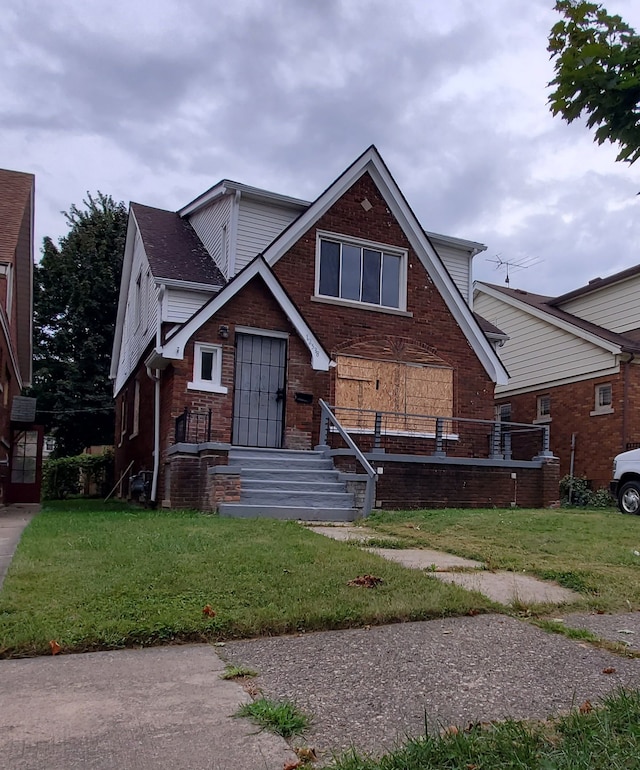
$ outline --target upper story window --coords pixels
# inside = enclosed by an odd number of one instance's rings
[[[219,393],[227,393],[227,388],[222,386],[221,382],[222,366],[222,346],[196,342],[194,345],[194,361],[193,380],[186,385],[188,389],[205,391]]]
[[[595,400],[594,409],[590,414],[591,416],[601,414],[608,414],[613,412],[612,388],[611,384],[600,384],[595,386]]]
[[[406,272],[407,252],[382,245],[323,233],[318,233],[316,295],[340,300],[403,310],[406,304]]]

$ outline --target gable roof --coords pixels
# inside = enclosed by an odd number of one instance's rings
[[[0,261],[12,264],[15,270],[15,291],[14,298],[16,318],[13,336],[10,329],[11,321],[2,312],[2,324],[20,387],[31,385],[32,367],[33,292],[33,218],[35,178],[33,174],[8,170],[0,169]]]
[[[477,287],[491,296],[501,298],[509,304],[523,309],[529,313],[592,343],[604,348],[614,354],[622,352],[628,352],[635,353],[640,352],[640,336],[633,333],[619,334],[580,318],[556,307],[556,298],[478,281]]]
[[[226,285],[216,296],[211,299],[177,330],[169,334],[164,345],[156,347],[147,361],[152,368],[161,368],[160,361],[183,359],[185,346],[194,333],[241,290],[250,281],[257,276],[261,277],[309,350],[313,369],[327,371],[331,365],[331,359],[287,293],[263,258],[259,257],[251,262]]]
[[[506,384],[508,377],[506,370],[478,323],[471,310],[443,264],[438,254],[384,163],[376,147],[372,145],[350,166],[295,220],[264,250],[263,257],[271,267],[296,243],[299,238],[323,216],[352,185],[366,173],[370,175],[392,213],[403,230],[413,249],[437,288],[487,373],[496,384]]]
[[[177,213],[136,203],[131,203],[131,209],[140,233],[153,276],[158,279],[165,279],[171,281],[185,281],[220,287],[225,283],[224,277],[193,229],[189,222],[181,217]]]

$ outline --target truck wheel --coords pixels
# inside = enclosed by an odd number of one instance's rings
[[[621,512],[627,514],[640,514],[640,482],[634,480],[624,483],[621,487],[618,494],[618,506]]]

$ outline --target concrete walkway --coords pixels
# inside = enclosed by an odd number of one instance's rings
[[[412,569],[428,570],[438,579],[444,582],[454,583],[466,589],[478,591],[492,600],[506,606],[540,604],[544,603],[555,604],[571,603],[580,599],[579,595],[553,582],[545,581],[520,573],[504,571],[487,571],[484,563],[429,549],[400,549],[371,547],[366,550]],[[317,533],[341,541],[352,541],[365,545],[368,539],[382,537],[379,533],[365,528],[343,525],[337,523],[333,526],[319,526],[313,525],[308,528]]]
[[[219,678],[225,667],[211,645],[187,645],[139,650],[126,650],[19,660],[0,660],[0,767],[15,770],[151,770],[281,770],[285,764],[298,759],[283,739],[258,729],[249,720],[231,717],[241,704],[252,700],[239,684]]]
[[[2,585],[17,546],[23,531],[30,521],[41,510],[39,505],[15,505],[0,509],[0,589]]]

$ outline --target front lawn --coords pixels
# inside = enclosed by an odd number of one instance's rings
[[[183,640],[215,640],[429,618],[491,609],[489,600],[366,553],[354,545],[336,542],[307,530],[292,522],[223,519],[194,512],[137,510],[94,503],[52,505],[33,520],[25,532],[0,594],[0,658],[50,653],[49,641],[56,640],[63,652],[93,650]],[[346,585],[353,578],[372,573],[384,581],[373,590]]]
[[[485,562],[489,568],[525,572],[546,579],[552,579],[584,595],[587,608],[604,611],[640,610],[640,517],[625,516],[613,510],[583,510],[573,509],[539,510],[498,509],[484,510],[462,510],[446,509],[408,512],[378,512],[370,517],[368,524],[384,536],[397,535],[405,547],[419,547],[439,549]]]

